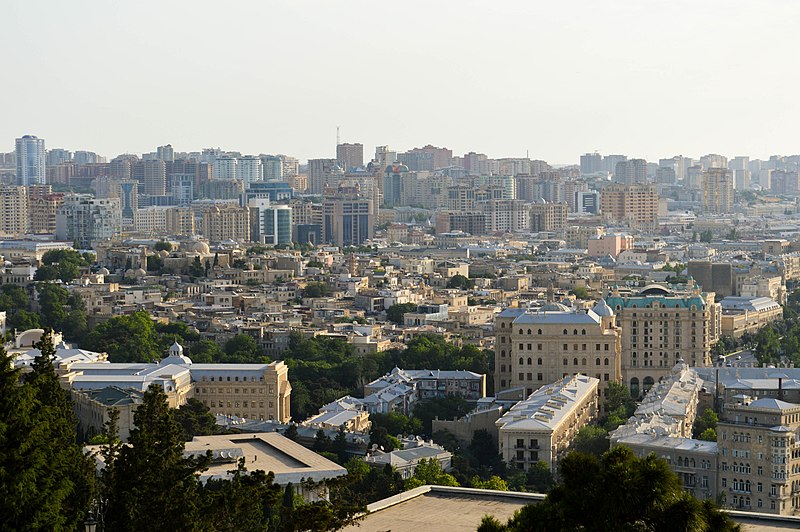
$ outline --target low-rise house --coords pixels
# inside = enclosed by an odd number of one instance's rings
[[[385,452],[379,449],[374,449],[366,456],[365,461],[369,464],[376,467],[392,466],[404,479],[409,479],[414,475],[417,466],[421,460],[436,460],[443,471],[447,471],[451,468],[452,454],[432,441],[427,441],[414,437],[400,440],[404,448],[389,452]]]

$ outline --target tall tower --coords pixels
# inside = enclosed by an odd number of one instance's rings
[[[26,135],[16,139],[16,152],[17,180],[20,185],[26,186],[46,183],[45,162],[46,162],[45,141],[32,135]]]

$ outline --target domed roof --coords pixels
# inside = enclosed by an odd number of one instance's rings
[[[386,173],[396,174],[410,171],[409,168],[405,165],[399,162],[395,162],[386,167]]]
[[[104,267],[103,267],[99,269],[97,273],[101,275],[110,275],[110,273],[108,269]]]
[[[171,347],[170,347],[168,356],[161,360],[159,364],[162,365],[176,364],[180,365],[185,364],[192,364],[191,359],[183,354],[183,347],[175,341]]]
[[[190,247],[191,251],[203,254],[207,254],[211,251],[207,243],[200,241],[196,242],[192,243]]]
[[[140,268],[136,270],[135,269],[134,275],[137,277],[143,277],[147,275],[146,271],[144,269]]]
[[[158,252],[160,257],[165,258],[169,256],[169,252],[165,250],[162,250]]]
[[[593,312],[601,317],[613,317],[614,313],[610,306],[609,307],[605,300],[601,298],[595,306],[594,305]]]
[[[565,304],[551,302],[544,305],[539,310],[548,311],[552,311],[567,312],[570,310]]]
[[[663,286],[656,284],[646,285],[640,292],[639,295],[649,295],[656,296],[660,295],[663,296],[672,294],[672,292],[668,289]]]

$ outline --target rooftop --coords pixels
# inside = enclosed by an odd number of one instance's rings
[[[523,401],[516,404],[501,417],[496,422],[497,427],[503,429],[540,430],[552,430],[562,422],[575,405],[586,399],[591,394],[596,392],[599,379],[582,375],[564,377],[561,381],[540,388]]]

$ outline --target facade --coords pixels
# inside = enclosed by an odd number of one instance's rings
[[[562,230],[565,226],[567,221],[568,211],[568,207],[566,203],[554,203],[540,202],[530,206],[530,230],[534,232],[544,232]]]
[[[526,471],[541,461],[546,462],[553,474],[557,474],[559,462],[566,454],[570,445],[580,429],[597,417],[598,386],[599,380],[583,375],[565,376],[552,384],[540,388],[524,400],[511,407],[496,423],[499,434],[499,451],[504,461]]]
[[[415,148],[398,155],[398,160],[405,165],[412,171],[432,171],[443,168],[449,167],[452,163],[452,150],[445,148],[439,148],[431,145],[427,145],[421,148]]]
[[[64,202],[64,193],[52,193],[49,186],[46,187],[29,187],[29,198],[28,213],[30,220],[30,231],[34,234],[46,234],[53,235],[56,231],[56,215],[58,207]]]
[[[101,199],[96,199],[86,194],[69,194],[64,197],[64,203],[56,210],[56,238],[60,240],[75,242],[79,248],[90,248],[92,241],[110,239],[122,230],[122,220],[120,206],[120,200],[115,198]]]
[[[653,230],[658,224],[658,195],[655,185],[630,185],[616,184],[604,188],[601,192],[600,200],[602,215],[612,222],[625,222],[636,228]]]
[[[321,195],[325,188],[338,165],[336,159],[308,159],[307,175],[307,192],[310,194]]]
[[[212,242],[219,242],[230,240],[237,242],[245,242],[250,240],[250,220],[249,209],[231,204],[216,204],[202,208],[200,235]]]
[[[800,430],[800,404],[789,403],[775,398],[763,398],[756,400],[740,395],[736,402],[727,404],[717,428],[720,466],[720,491],[725,494],[726,507],[783,515],[800,515],[800,445],[797,435]]]
[[[374,204],[371,198],[363,197],[356,189],[350,192],[341,189],[333,195],[325,197],[323,203],[323,214],[322,235],[323,241],[340,246],[359,246],[374,236],[375,217],[374,212]]]
[[[451,470],[452,453],[435,443],[413,438],[401,439],[402,449],[386,452],[379,450],[372,451],[365,458],[365,462],[374,467],[382,468],[389,464],[404,479],[412,478],[421,460],[433,460],[437,461],[441,470],[446,471]]]
[[[139,183],[139,189],[143,194],[157,196],[162,196],[166,194],[166,165],[164,161],[156,159],[152,160],[135,161],[131,165],[131,178]]]
[[[662,379],[669,376],[672,368],[681,360],[693,367],[706,367],[711,365],[711,349],[719,339],[721,311],[713,293],[702,293],[695,285],[678,292],[660,285],[651,285],[635,294],[621,295],[616,289],[606,301],[615,314],[622,333],[622,373],[635,398]]]
[[[26,135],[16,139],[15,145],[16,165],[17,169],[16,176],[18,184],[23,186],[40,184],[43,185],[46,183],[46,153],[44,140],[32,135]]]
[[[271,245],[292,243],[292,207],[288,205],[272,205],[266,198],[258,198],[249,201],[252,219],[251,226],[251,241]]]
[[[730,171],[726,168],[710,168],[703,172],[702,177],[701,189],[703,194],[702,205],[704,211],[719,214],[733,212],[734,198],[734,193],[733,178]]]
[[[111,411],[116,409],[120,415],[117,422],[118,435],[121,441],[125,442],[129,438],[131,429],[135,427],[134,420],[134,414],[139,405],[143,403],[143,392],[132,388],[124,389],[117,386],[109,386],[104,388],[87,390],[71,390],[71,396],[76,416],[83,435],[88,439],[95,435],[102,433],[105,425],[109,420]]]
[[[783,309],[780,304],[768,297],[737,297],[729,296],[720,301],[722,311],[721,322],[721,335],[739,338],[746,333],[752,334],[771,323],[783,319]]]
[[[485,375],[468,371],[456,370],[402,370],[395,367],[390,373],[367,384],[364,388],[365,395],[375,394],[398,384],[405,385],[415,390],[418,399],[442,398],[451,395],[457,395],[467,400],[477,400],[486,396]]]
[[[359,143],[342,143],[337,145],[336,152],[338,165],[346,171],[355,168],[359,168],[364,166],[363,144]]]
[[[550,304],[538,309],[509,308],[497,315],[494,322],[495,346],[495,390],[500,391],[515,388],[523,388],[527,396],[542,385],[573,375],[593,375],[599,383],[601,404],[604,400],[608,382],[622,382],[621,359],[621,332],[616,324],[614,313],[602,299],[591,311],[570,310],[562,305]]]
[[[642,159],[630,159],[622,161],[616,163],[614,174],[614,181],[624,185],[647,184],[647,162]]]
[[[243,180],[245,189],[249,187],[251,183],[259,182],[264,180],[263,168],[261,158],[254,156],[245,156],[238,159],[236,174],[236,178]]]
[[[23,186],[4,185],[0,185],[0,235],[5,236],[17,236],[25,234],[29,231],[29,222],[30,218],[28,210],[28,188]]]

